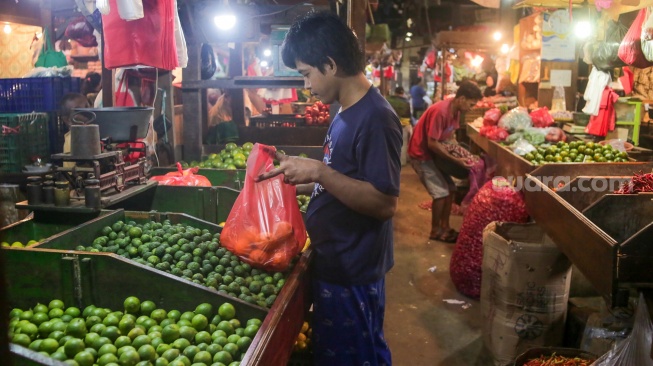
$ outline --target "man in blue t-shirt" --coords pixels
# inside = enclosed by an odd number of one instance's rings
[[[414,85],[412,85],[409,91],[411,96],[411,103],[413,111],[413,118],[419,119],[426,109],[426,102],[424,98],[427,94],[422,84],[422,78],[417,78]]]
[[[282,55],[284,63],[303,74],[306,88],[326,104],[338,101],[342,107],[331,123],[325,140],[323,162],[275,153],[281,166],[260,176],[260,181],[283,173],[285,182],[292,184],[311,183],[312,195],[306,216],[306,224],[315,254],[313,266],[313,349],[315,365],[391,365],[391,354],[383,335],[383,324],[385,305],[385,274],[393,265],[393,239],[392,218],[396,210],[399,191],[402,133],[399,119],[383,96],[365,78],[363,53],[352,30],[336,16],[328,13],[310,13],[292,25],[284,40]],[[307,186],[299,185],[298,194]]]

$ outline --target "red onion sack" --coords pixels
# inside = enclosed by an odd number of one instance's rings
[[[473,199],[463,219],[463,223],[450,261],[450,274],[452,281],[460,293],[475,299],[480,298],[482,260],[483,256],[482,235],[483,229],[492,222],[497,221],[523,223],[528,222],[528,215],[522,193],[514,188],[504,177],[497,177],[484,184]]]

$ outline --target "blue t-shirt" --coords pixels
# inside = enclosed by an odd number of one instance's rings
[[[348,208],[320,185],[316,184],[307,210],[306,219],[307,228],[316,256],[313,266],[315,279],[342,285],[356,285],[367,284],[380,280],[393,265],[393,237],[392,220],[382,221],[356,212]],[[371,183],[376,189],[385,194],[395,196],[399,196],[400,172],[400,152],[402,144],[402,133],[399,119],[388,102],[384,99],[376,88],[371,87],[364,97],[349,108],[336,115],[328,130],[324,145],[324,154],[323,162],[335,170],[351,178]]]
[[[414,109],[424,109],[425,105],[424,96],[426,96],[426,92],[424,88],[422,86],[418,85],[413,85],[410,89],[410,93],[411,97],[412,105]]]

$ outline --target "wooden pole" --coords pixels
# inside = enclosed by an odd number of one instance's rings
[[[366,22],[367,4],[367,0],[347,0],[347,23],[350,28],[352,28],[357,36],[359,44],[362,50],[365,51],[365,28]]]

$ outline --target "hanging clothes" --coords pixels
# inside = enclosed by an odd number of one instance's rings
[[[613,131],[615,129],[616,119],[616,115],[614,105],[618,99],[618,94],[608,87],[605,87],[602,93],[599,105],[599,111],[597,115],[591,116],[590,121],[585,130],[586,133],[598,136],[606,136],[609,131]]]
[[[587,102],[582,111],[587,114],[595,116],[598,115],[603,91],[611,80],[610,74],[606,72],[593,68],[588,79],[588,83],[585,90],[584,98]]]

